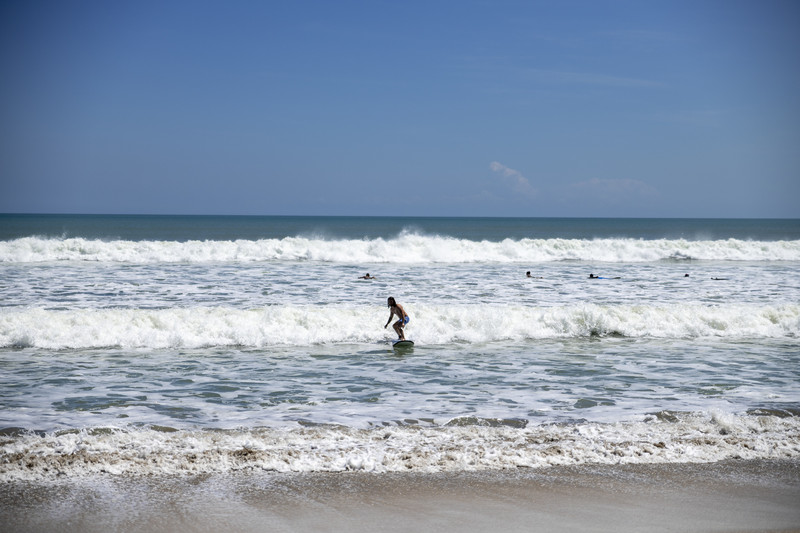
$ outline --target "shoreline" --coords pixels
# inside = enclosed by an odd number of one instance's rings
[[[435,474],[403,473],[329,473],[283,474],[271,472],[221,474],[193,476],[91,476],[47,482],[15,481],[0,484],[0,521],[7,530],[20,532],[95,531],[158,532],[264,531],[291,532],[334,531],[362,532],[373,531],[552,531],[685,532],[800,531],[800,461],[772,460],[748,460],[698,464],[622,465],[600,465]]]

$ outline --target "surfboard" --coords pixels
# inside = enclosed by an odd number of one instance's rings
[[[398,348],[409,348],[414,346],[414,342],[410,340],[398,340],[393,343],[393,347]]]

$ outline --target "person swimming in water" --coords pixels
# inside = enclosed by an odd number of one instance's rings
[[[359,279],[369,279],[367,280],[373,279],[377,279],[373,276],[372,276],[368,273],[367,273],[363,276],[359,277]]]
[[[393,297],[388,297],[388,306],[390,309],[390,316],[385,326],[386,329],[391,321],[392,317],[396,315],[399,319],[392,325],[397,334],[400,340],[405,340],[403,328],[408,324],[410,318],[401,305],[397,304]]]
[[[620,279],[622,278],[618,276],[618,277],[609,278],[605,277],[597,276],[592,273],[589,275],[589,279]]]

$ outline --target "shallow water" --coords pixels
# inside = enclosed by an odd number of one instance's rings
[[[516,219],[350,219],[139,217],[16,217],[12,230],[29,225],[30,233],[0,241],[0,424],[5,429],[0,477],[15,479],[70,473],[216,472],[249,467],[287,471],[394,470],[451,471],[589,463],[715,461],[733,458],[794,458],[800,455],[800,276],[800,224],[796,221],[604,221]],[[406,334],[417,343],[412,350],[392,351],[393,330],[382,328],[388,317],[386,296],[395,296],[412,318]],[[558,442],[559,453],[535,443]],[[358,280],[368,270],[377,280]],[[91,462],[73,459],[89,453]],[[587,279],[590,272],[609,279]]]

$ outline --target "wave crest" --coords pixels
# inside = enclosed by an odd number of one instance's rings
[[[305,346],[318,344],[367,343],[390,339],[390,333],[382,328],[384,312],[373,307],[317,306],[271,306],[249,310],[224,307],[169,309],[83,309],[76,310],[8,309],[0,311],[0,346],[49,349],[140,348],[202,348],[220,346],[260,347],[279,345]],[[686,338],[709,337],[744,338],[794,338],[800,336],[800,305],[757,306],[752,305],[705,306],[697,304],[675,304],[668,306],[633,305],[583,305],[550,307],[478,306],[407,306],[412,319],[408,332],[418,343],[432,345],[459,342],[475,343],[514,340],[616,336],[636,338]]]
[[[734,239],[713,241],[614,239],[529,239],[494,241],[480,241],[404,233],[393,239],[355,239],[333,240],[299,237],[276,239],[221,241],[136,241],[116,240],[108,241],[77,238],[51,238],[29,237],[0,242],[0,262],[11,263],[76,261],[150,263],[252,262],[262,261],[315,261],[337,263],[443,263],[508,262],[532,263],[560,261],[623,262],[648,262],[668,260],[779,261],[800,261],[800,241],[749,241]]]

